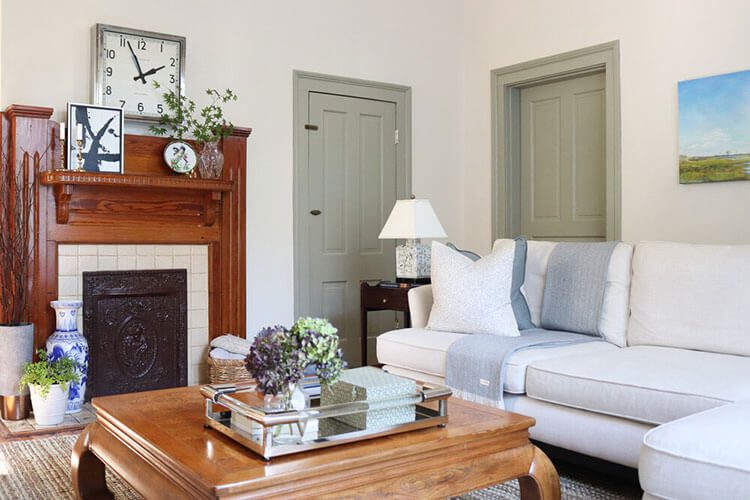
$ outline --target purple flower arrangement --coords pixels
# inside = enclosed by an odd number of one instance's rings
[[[306,368],[313,365],[321,384],[327,386],[336,382],[346,365],[339,344],[337,329],[326,320],[319,318],[299,318],[289,330],[279,325],[262,329],[255,338],[245,362],[246,368],[256,381],[258,388],[263,394],[276,396],[285,393],[302,379]]]

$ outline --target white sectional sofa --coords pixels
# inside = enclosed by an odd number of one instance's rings
[[[729,498],[739,491],[750,498],[750,430],[742,427],[750,421],[750,406],[736,403],[750,400],[750,268],[750,246],[698,245],[644,241],[635,246],[620,242],[610,260],[599,326],[604,338],[600,341],[550,348],[532,348],[516,352],[509,358],[504,383],[506,409],[537,418],[531,437],[543,442],[630,467],[638,467],[645,495],[650,498]],[[409,291],[412,327],[382,334],[377,341],[378,360],[387,371],[426,381],[444,382],[447,348],[464,334],[426,329],[432,300],[431,287],[424,286]],[[556,243],[529,241],[523,290],[534,324],[539,324],[547,262]],[[678,474],[682,465],[693,483],[714,485],[706,488],[674,489],[669,485],[680,480],[663,474]],[[718,470],[732,478],[722,486],[713,479]],[[711,429],[702,440],[699,430],[709,422]],[[733,407],[722,411],[711,410],[725,405]]]

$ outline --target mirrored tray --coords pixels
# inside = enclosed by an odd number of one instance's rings
[[[202,386],[201,393],[206,399],[204,425],[220,432],[267,459],[274,457],[327,447],[434,426],[443,426],[448,422],[447,401],[452,392],[446,387],[428,384],[418,384],[415,393],[388,400],[374,402],[360,401],[333,405],[321,406],[319,397],[311,397],[309,407],[302,410],[269,410],[264,408],[263,396],[257,392],[255,384],[217,384]]]

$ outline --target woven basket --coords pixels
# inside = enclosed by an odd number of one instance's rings
[[[247,370],[245,366],[244,360],[229,360],[215,359],[209,356],[207,362],[208,366],[209,378],[211,384],[228,383],[235,383],[250,382],[253,380],[250,374]]]

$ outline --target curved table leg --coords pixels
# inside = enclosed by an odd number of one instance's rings
[[[79,437],[73,449],[71,459],[71,473],[73,488],[77,498],[86,500],[91,499],[110,499],[114,498],[106,485],[104,464],[96,457],[90,449],[91,438],[100,424],[92,423],[85,428]]]
[[[534,454],[527,475],[523,476],[518,479],[520,488],[522,500],[559,500],[561,497],[559,476],[554,466],[545,453],[534,445]]]

